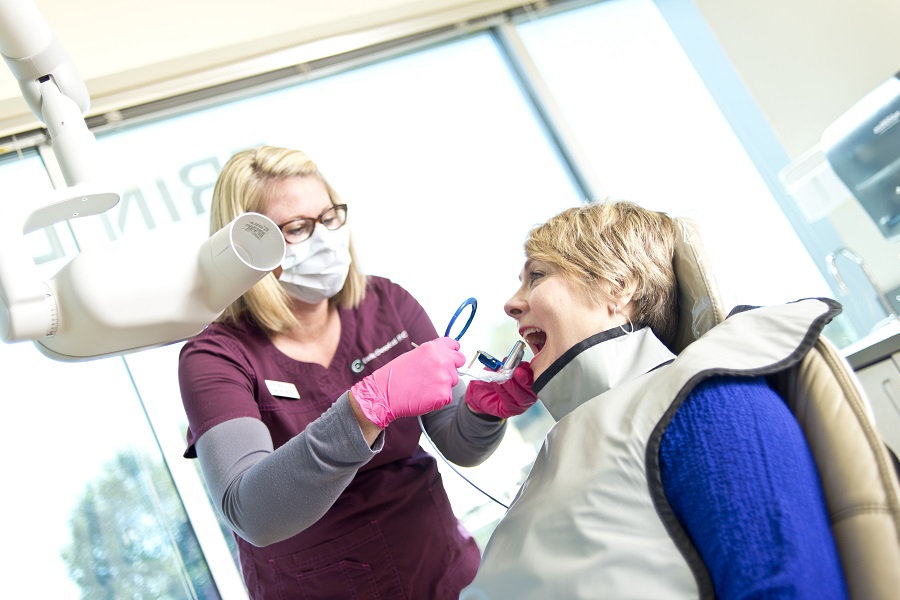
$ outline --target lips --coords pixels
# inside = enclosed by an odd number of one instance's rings
[[[546,342],[547,337],[545,332],[537,328],[531,327],[520,330],[520,335],[525,341],[535,356],[540,353]]]

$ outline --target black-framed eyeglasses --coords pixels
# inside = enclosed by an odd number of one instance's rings
[[[333,231],[339,229],[346,223],[347,213],[347,204],[341,204],[339,205],[334,205],[322,212],[318,217],[314,218],[305,217],[292,220],[279,226],[287,243],[292,244],[303,242],[310,238],[314,231],[317,222],[324,225],[326,229]]]

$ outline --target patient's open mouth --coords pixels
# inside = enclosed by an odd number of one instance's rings
[[[547,338],[546,333],[539,329],[535,328],[527,328],[519,332],[521,336],[529,346],[535,356],[541,351],[545,344]]]

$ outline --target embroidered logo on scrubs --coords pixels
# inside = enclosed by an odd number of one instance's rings
[[[293,383],[270,380],[265,380],[265,383],[270,393],[274,396],[292,399],[300,399],[301,397],[296,387]]]
[[[365,369],[366,364],[378,357],[397,345],[401,341],[408,338],[408,334],[406,330],[401,332],[386,344],[376,349],[366,356],[352,361],[350,365],[352,372],[359,373]]]

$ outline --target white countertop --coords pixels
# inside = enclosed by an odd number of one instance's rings
[[[866,337],[840,350],[841,354],[845,357],[855,370],[865,367],[885,359],[900,351],[900,321],[894,321],[881,327]]]

